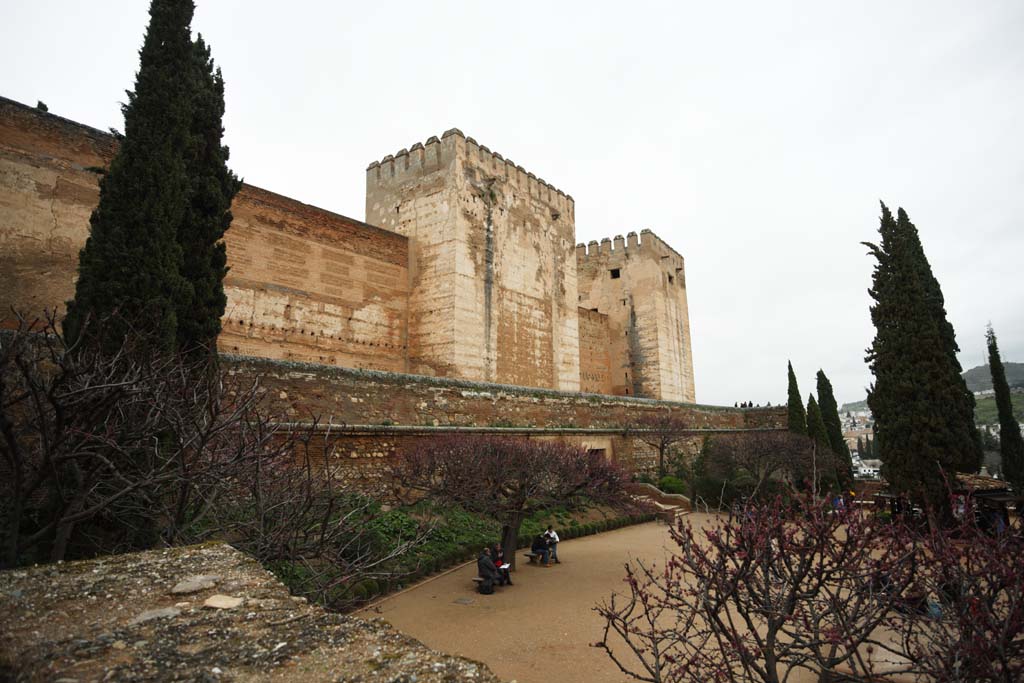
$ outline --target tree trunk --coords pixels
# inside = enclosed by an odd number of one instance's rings
[[[521,525],[524,515],[521,513],[516,513],[510,517],[502,527],[502,536],[501,543],[504,553],[506,562],[510,563],[510,571],[516,570],[516,555],[518,548],[518,538]]]

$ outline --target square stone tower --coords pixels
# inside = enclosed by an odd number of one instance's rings
[[[434,137],[371,164],[367,170],[366,222],[407,236],[410,240],[409,276],[410,280],[408,340],[409,371],[414,373],[576,391],[580,386],[574,207],[572,198],[453,128],[439,139]]]
[[[609,359],[610,386],[613,394],[638,396],[672,401],[695,402],[695,394],[684,263],[684,258],[649,230],[643,230],[640,236],[631,231],[624,240],[623,236],[577,245],[577,268],[579,283],[580,307],[608,315]]]

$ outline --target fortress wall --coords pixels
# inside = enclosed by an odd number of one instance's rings
[[[259,355],[403,371],[408,289],[407,238],[251,186],[245,185],[234,201],[234,221],[226,236],[229,271],[224,283],[228,302],[219,345],[222,350]],[[99,198],[98,181],[116,150],[116,139],[107,133],[0,98],[0,311],[3,318],[13,305],[31,316],[53,307],[60,309],[73,294],[79,251],[87,239],[89,217]]]
[[[695,454],[704,436],[719,431],[785,429],[786,408],[740,409],[541,389],[328,366],[225,355],[223,364],[228,373],[244,378],[256,375],[268,393],[271,412],[302,422],[316,416],[350,428],[345,432],[337,457],[356,475],[370,480],[380,475],[382,461],[429,439],[461,429],[477,433],[506,434],[567,441],[588,448],[602,450],[609,457],[638,468],[647,468],[654,463],[654,452],[624,429],[647,412],[670,411],[683,419],[696,430],[683,447]]]
[[[580,387],[583,392],[602,394],[611,394],[611,380],[609,366],[609,337],[608,316],[599,312],[579,307],[578,311],[579,325],[580,365]]]
[[[367,220],[409,236],[412,241],[411,265],[412,293],[409,339],[411,372],[576,391],[580,385],[578,326],[574,251],[574,207],[571,197],[454,129],[370,165],[367,171]]]
[[[634,233],[584,245],[577,245],[576,252],[581,307],[595,309],[608,315],[611,385],[612,393],[619,395],[636,395],[667,400],[691,402],[695,400],[684,263],[683,257],[650,231],[644,230],[639,237]]]
[[[363,368],[405,371],[405,331],[408,295],[407,238],[249,186],[238,195],[233,206],[234,219],[226,237],[230,269],[224,283],[228,299],[219,345],[220,351]]]

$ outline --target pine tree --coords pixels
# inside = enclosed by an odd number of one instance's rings
[[[807,435],[807,418],[791,362],[788,362],[788,428],[790,432]]]
[[[1021,435],[1020,426],[1014,414],[1011,397],[995,334],[990,324],[986,333],[990,368],[1000,424],[1000,437],[999,441],[1003,475],[1018,493],[1024,490],[1024,440]]]
[[[123,108],[126,130],[119,150],[101,181],[99,202],[90,219],[90,236],[80,254],[79,273],[74,299],[69,302],[63,330],[71,341],[77,340],[84,334],[107,349],[118,348],[129,325],[151,336],[156,347],[167,351],[175,346],[177,330],[177,307],[190,288],[181,273],[182,253],[177,236],[184,217],[189,188],[186,165],[181,151],[186,148],[191,124],[191,80],[186,77],[194,55],[189,26],[195,9],[191,0],[153,0],[150,9],[150,22],[141,52],[134,92],[128,92],[128,102]]]
[[[182,273],[190,284],[190,291],[179,302],[177,313],[177,338],[179,347],[188,351],[204,349],[214,352],[226,303],[222,280],[227,271],[225,244],[221,241],[232,219],[230,208],[232,200],[242,184],[227,166],[230,151],[222,144],[224,104],[224,82],[220,70],[215,68],[209,49],[200,35],[194,43],[192,53],[192,76],[193,92],[191,129],[185,159],[190,186],[190,198],[177,237],[183,251]]]
[[[867,356],[875,380],[868,394],[868,403],[874,416],[876,433],[875,455],[883,460],[883,474],[895,491],[911,495],[939,509],[948,510],[945,476],[950,478],[954,471],[976,471],[981,457],[980,443],[971,413],[965,421],[964,406],[973,414],[973,401],[956,366],[950,360],[949,341],[954,339],[940,303],[941,293],[926,261],[915,227],[907,220],[896,221],[883,203],[879,244],[865,243],[877,261],[870,293],[875,302],[870,311],[877,332]]]

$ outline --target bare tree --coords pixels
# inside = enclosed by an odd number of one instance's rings
[[[656,450],[658,455],[658,475],[659,479],[667,474],[666,458],[674,446],[692,432],[692,426],[688,421],[666,409],[654,413],[646,414],[629,424],[626,432]]]
[[[355,493],[330,466],[338,428],[322,429],[315,418],[300,426],[276,420],[262,408],[264,393],[255,379],[240,379],[221,372],[215,358],[195,359],[180,355],[152,355],[151,347],[129,334],[116,352],[67,345],[52,318],[36,325],[22,319],[18,329],[0,334],[0,515],[4,566],[219,538],[227,540],[287,575],[294,590],[339,604],[344,588],[360,577],[394,576],[397,556],[421,541],[428,528],[392,547],[382,547],[368,524],[381,512],[375,501]]]
[[[785,431],[758,431],[739,434],[728,434],[716,436],[709,441],[705,454],[707,470],[718,478],[723,479],[740,476],[749,483],[744,494],[755,499],[769,480],[783,480],[790,484],[799,479],[803,472],[805,462],[809,461],[812,444],[806,437]]]
[[[626,480],[623,470],[603,457],[563,443],[515,438],[460,435],[424,443],[397,461],[393,473],[396,481],[409,489],[442,500],[459,504],[468,510],[494,518],[502,524],[502,546],[512,551],[518,547],[519,529],[525,517],[533,511],[569,501],[573,496],[586,495],[591,501],[627,505],[629,500],[623,488]],[[511,563],[515,566],[515,553],[510,551]]]
[[[890,526],[854,511],[830,514],[808,497],[793,510],[776,501],[748,507],[702,530],[684,522],[670,534],[678,547],[663,568],[636,562],[626,566],[627,594],[615,595],[595,609],[605,620],[604,636],[598,644],[625,674],[652,683],[720,681],[782,683],[799,669],[825,675],[842,665],[860,672],[872,670],[866,656],[876,631],[901,601],[912,581],[913,552],[902,545],[890,543]]]

